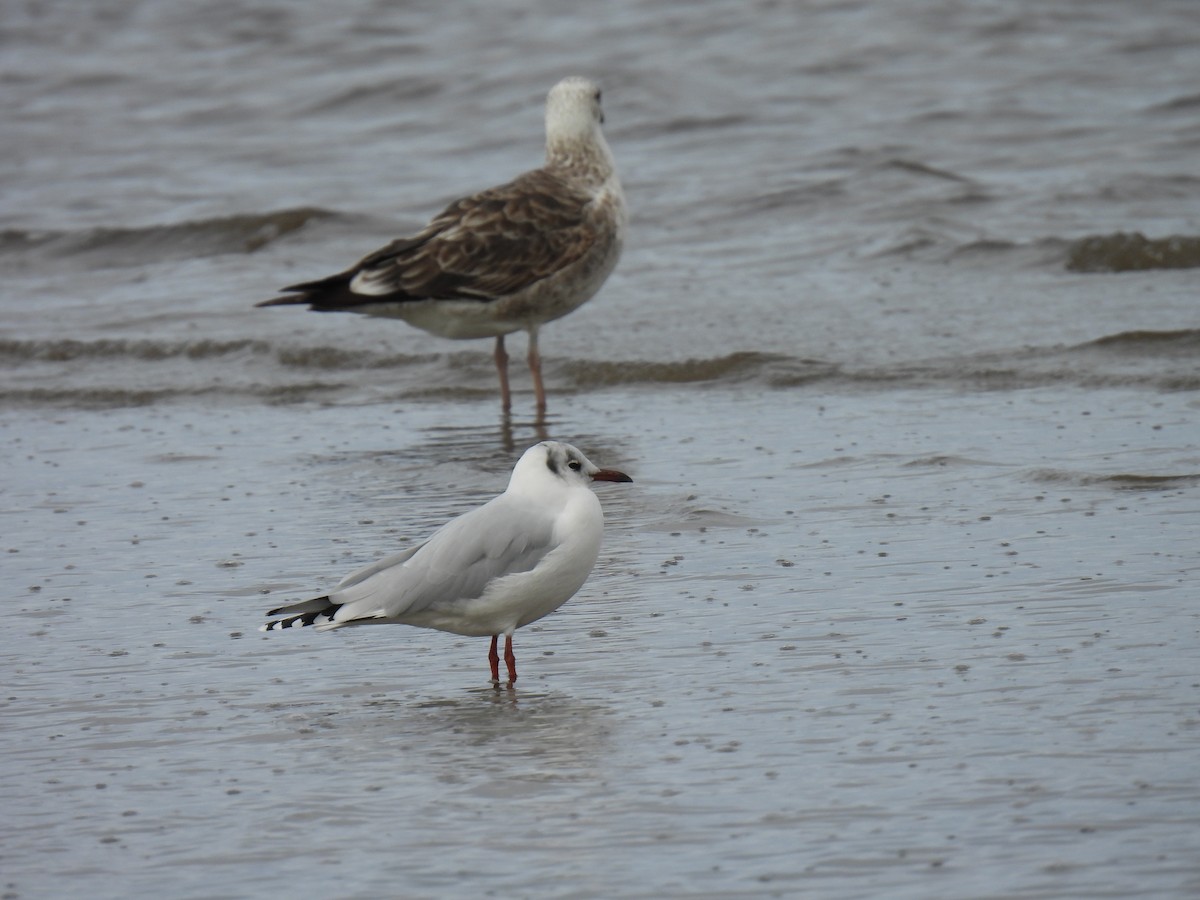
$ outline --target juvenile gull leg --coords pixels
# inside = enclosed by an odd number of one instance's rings
[[[502,404],[502,411],[508,413],[511,408],[511,397],[507,370],[508,356],[504,344],[504,335],[497,336],[494,354],[494,358],[498,374]]]
[[[529,329],[528,365],[532,376],[536,401],[536,410],[539,421],[543,419],[547,406],[545,390],[542,376],[540,354],[538,348],[538,333],[536,327]]]

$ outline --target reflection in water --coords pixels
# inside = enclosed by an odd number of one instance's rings
[[[491,792],[523,792],[533,785],[579,781],[595,773],[608,749],[614,728],[612,708],[593,700],[579,700],[560,692],[545,693],[487,686],[465,690],[461,695],[411,701],[388,699],[368,699],[355,714],[338,714],[336,732],[350,735],[363,761],[392,759],[401,746],[405,765],[421,773],[417,782],[466,785]]]
[[[607,459],[619,455],[615,450],[611,437],[575,430],[565,431],[557,424],[563,420],[555,415],[548,415],[545,422],[530,421],[514,422],[507,413],[501,419],[498,428],[480,425],[455,425],[435,424],[420,430],[425,439],[406,447],[404,451],[406,458],[411,458],[413,454],[427,455],[430,460],[483,461],[496,460],[499,468],[511,467],[512,459],[534,444],[546,440],[561,440],[577,446],[590,457]]]

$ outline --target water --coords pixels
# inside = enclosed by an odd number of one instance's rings
[[[452,17],[438,4],[31,4],[2,11],[0,434],[8,462],[0,481],[9,614],[3,666],[3,896],[589,897],[1186,897],[1200,890],[1200,696],[1195,537],[1200,520],[1199,336],[1194,271],[1198,210],[1200,28],[1190,2],[893,3],[679,4],[647,0],[585,14],[543,4],[483,3]],[[598,298],[542,333],[551,419],[538,429],[527,373],[514,366],[515,418],[501,420],[488,344],[438,342],[400,324],[251,307],[284,284],[329,273],[415,225],[463,190],[487,186],[540,161],[542,96],[558,77],[578,71],[604,83],[608,134],[626,183],[635,239]],[[263,611],[321,588],[499,491],[518,452],[545,433],[577,443],[598,463],[631,472],[634,485],[601,487],[607,541],[593,579],[560,612],[517,635],[522,681],[513,694],[487,687],[486,642],[403,628],[260,635]]]

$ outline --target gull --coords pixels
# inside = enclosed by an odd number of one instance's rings
[[[493,684],[499,685],[498,636],[505,635],[504,658],[511,688],[518,679],[512,641],[514,631],[557,610],[582,587],[597,560],[604,521],[599,500],[588,486],[593,481],[629,482],[633,479],[617,470],[598,468],[571,444],[545,440],[526,450],[514,468],[506,491],[488,502],[445,524],[423,543],[377,561],[350,574],[325,596],[271,610],[267,616],[285,616],[259,627],[263,631],[310,626],[322,631],[353,625],[398,623],[440,630],[466,636],[491,636],[489,662]]]
[[[528,334],[528,363],[534,386],[539,421],[544,417],[546,402],[538,344],[538,327],[571,312],[595,295],[617,264],[627,227],[627,211],[614,160],[602,131],[601,91],[593,82],[578,76],[563,79],[549,91],[545,110],[546,164],[505,184],[454,201],[417,233],[394,241],[337,275],[284,288],[285,295],[256,304],[260,306],[303,304],[318,312],[347,311],[374,316],[397,318],[437,336],[453,339],[496,338],[494,354],[504,412],[512,409],[503,336],[524,329]]]

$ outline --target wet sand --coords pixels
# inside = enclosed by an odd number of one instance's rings
[[[46,896],[119,871],[122,893],[228,897],[270,892],[283,870],[303,872],[305,896],[446,895],[471,887],[504,895],[737,896],[818,892],[825,896],[1074,896],[1183,890],[1192,875],[1196,833],[1195,522],[1194,397],[1164,394],[1148,408],[1140,391],[797,393],[609,391],[579,399],[552,424],[596,458],[631,471],[636,485],[601,491],[609,526],[599,568],[581,594],[555,615],[517,634],[523,681],[510,693],[486,685],[486,642],[401,627],[331,634],[255,632],[266,608],[324,586],[504,486],[508,458],[491,402],[387,411],[312,404],[222,411],[183,407],[2,420],[4,441],[18,469],[5,494],[8,562],[24,577],[5,652],[8,765],[24,775],[10,795],[6,853],[18,896]],[[515,424],[516,444],[535,438],[530,425]]]

